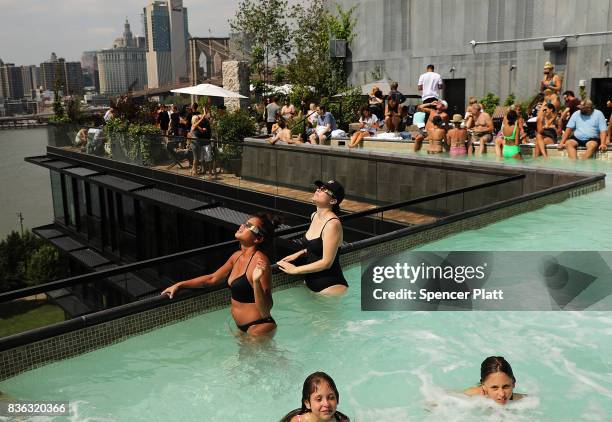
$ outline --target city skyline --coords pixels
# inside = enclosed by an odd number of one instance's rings
[[[24,0],[18,3],[12,0],[0,0],[0,7],[3,11],[0,21],[4,36],[0,38],[0,58],[6,63],[14,63],[18,66],[25,65],[38,65],[49,57],[52,51],[67,61],[80,61],[83,52],[110,48],[117,35],[123,32],[123,25],[126,18],[132,23],[132,32],[137,36],[144,36],[141,16],[143,7],[151,2],[144,0],[63,0],[57,3],[40,0]],[[239,0],[183,0],[184,6],[189,8],[189,33],[195,37],[206,37],[210,35],[223,37],[229,34],[229,19],[233,17]],[[32,28],[28,34],[24,34],[24,21],[28,23],[27,27]],[[206,16],[208,10],[214,10],[215,17]]]

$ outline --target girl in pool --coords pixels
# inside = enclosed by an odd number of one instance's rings
[[[510,364],[501,356],[489,356],[481,363],[481,376],[479,385],[468,389],[464,393],[469,396],[480,395],[493,399],[496,403],[504,405],[511,400],[519,400],[525,395],[513,392],[516,381]]]
[[[278,264],[279,268],[287,274],[304,274],[306,285],[313,291],[325,295],[336,295],[343,294],[349,286],[343,275],[339,260],[338,250],[343,241],[343,232],[342,225],[336,214],[340,211],[339,205],[344,197],[344,187],[334,179],[325,183],[321,181],[314,181],[317,188],[313,196],[313,201],[317,207],[317,211],[312,214],[310,227],[298,243],[302,247],[299,251],[282,259]],[[298,266],[291,263],[299,259]]]
[[[294,410],[281,419],[281,422],[315,422],[332,421],[351,422],[347,416],[336,410],[339,400],[339,394],[333,379],[325,373],[321,372],[315,372],[307,377],[303,385],[301,408]]]
[[[279,221],[263,213],[258,213],[249,218],[245,223],[241,224],[234,236],[240,242],[240,249],[231,255],[225,264],[213,273],[177,283],[166,289],[161,293],[168,295],[171,300],[177,290],[184,287],[193,288],[217,285],[227,280],[227,284],[231,292],[231,312],[236,325],[242,332],[254,335],[268,334],[275,330],[276,324],[270,313],[272,306],[270,269],[268,257],[261,250],[272,236]]]

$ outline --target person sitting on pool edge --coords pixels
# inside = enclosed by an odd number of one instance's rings
[[[496,403],[504,405],[509,401],[519,400],[525,395],[513,392],[516,382],[511,366],[502,356],[489,356],[481,363],[481,375],[479,385],[465,390],[464,393],[469,396],[480,395],[493,399]]]
[[[450,148],[450,156],[461,156],[470,155],[471,157],[472,151],[471,142],[468,142],[468,132],[463,126],[464,120],[460,114],[454,114],[451,123],[453,124],[453,128],[448,131],[446,137],[447,142]]]
[[[318,209],[311,216],[311,224],[302,238],[296,243],[301,247],[299,251],[282,259],[278,263],[279,269],[289,274],[304,274],[306,284],[310,290],[325,295],[339,295],[344,293],[349,286],[344,276],[340,265],[338,251],[343,239],[343,232],[342,225],[337,215],[340,210],[339,205],[344,198],[345,194],[343,186],[335,180],[331,180],[325,183],[321,181],[313,182],[317,187],[312,199]],[[292,263],[298,259],[297,266]]]
[[[507,124],[504,125],[502,129],[500,142],[495,142],[495,152],[498,157],[519,159],[520,161],[522,159],[521,150],[519,145],[522,133],[518,113],[511,109],[507,114],[505,120]]]
[[[427,138],[429,143],[428,145],[427,152],[429,154],[436,154],[444,152],[447,148],[447,144],[445,139],[446,135],[446,131],[444,122],[440,116],[435,116],[432,120],[433,127],[429,130]]]
[[[330,376],[323,372],[315,372],[307,377],[303,385],[301,407],[290,412],[282,418],[280,422],[318,422],[329,421],[350,422],[350,419],[342,413],[336,410],[339,403],[339,393],[333,380]]]
[[[259,213],[250,217],[245,223],[241,224],[236,232],[234,237],[240,242],[240,250],[233,253],[223,266],[214,273],[179,282],[165,289],[161,294],[167,294],[171,300],[177,290],[184,287],[193,288],[217,285],[227,280],[227,284],[231,292],[231,313],[237,326],[242,332],[254,335],[268,334],[275,330],[276,324],[270,313],[273,304],[271,293],[271,272],[268,258],[262,250],[271,238],[278,224],[278,220],[264,213]]]

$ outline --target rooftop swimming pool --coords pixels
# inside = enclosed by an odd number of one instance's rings
[[[270,343],[256,344],[232,335],[236,330],[226,309],[192,318],[90,353],[35,369],[0,383],[0,389],[13,398],[24,400],[71,400],[74,416],[71,420],[105,421],[184,420],[207,420],[274,421],[299,404],[302,382],[309,373],[322,369],[334,377],[340,392],[340,409],[357,421],[440,420],[606,420],[612,412],[612,386],[610,350],[612,346],[612,315],[601,312],[564,313],[560,312],[361,312],[358,284],[361,268],[354,266],[346,272],[353,287],[343,298],[317,298],[303,287],[276,292],[273,314],[279,325],[275,338]],[[486,400],[464,397],[457,392],[478,382],[480,361],[488,355],[504,355],[512,365],[518,382],[516,391],[529,394],[527,399],[502,407]]]
[[[566,200],[557,204],[552,204],[532,212],[518,215],[480,229],[460,233],[423,246],[421,250],[537,250],[546,251],[583,250],[612,251],[612,160],[602,160],[572,161],[566,158],[554,157],[547,160],[534,161],[527,158],[523,163],[517,160],[504,160],[505,165],[533,165],[551,167],[564,170],[598,172],[605,173],[607,177],[607,188],[586,195]],[[480,160],[494,161],[495,157],[488,156]]]
[[[307,375],[320,369],[332,375],[340,391],[340,409],[354,421],[533,420],[609,420],[612,408],[612,314],[608,312],[361,312],[358,265],[345,271],[352,288],[343,298],[318,298],[302,287],[275,292],[273,314],[280,327],[272,341],[261,344],[231,335],[237,331],[227,309],[204,314],[83,355],[37,368],[1,382],[0,390],[10,398],[22,400],[70,400],[74,421],[206,420],[275,421],[299,405],[302,383]],[[467,231],[421,246],[419,250],[612,250],[612,186],[605,189],[513,217],[477,230]],[[480,362],[488,355],[502,355],[511,363],[517,380],[516,392],[529,394],[526,399],[501,407],[481,398],[467,398],[457,392],[478,383]],[[577,162],[554,158],[542,163],[559,168],[612,173],[612,162],[600,160]]]

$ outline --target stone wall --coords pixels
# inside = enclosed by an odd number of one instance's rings
[[[243,99],[233,98],[225,98],[225,105],[230,113],[231,112],[241,108],[247,108],[249,101],[249,84],[250,70],[247,62],[235,61],[226,61],[222,63],[223,85],[224,88],[231,91],[236,92],[247,97]]]
[[[578,178],[571,173],[536,168],[509,166],[492,167],[486,163],[468,163],[450,159],[434,158],[423,158],[386,153],[331,148],[306,144],[286,147],[278,145],[270,146],[263,141],[250,139],[245,141],[242,161],[242,178],[254,181],[306,190],[312,189],[312,181],[336,179],[345,185],[347,197],[373,203],[395,203],[485,183],[524,173],[525,178],[503,184],[425,202],[412,209],[426,213],[450,214],[518,197],[574,181]]]

